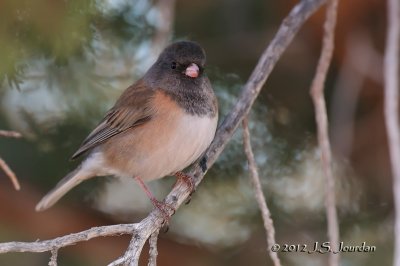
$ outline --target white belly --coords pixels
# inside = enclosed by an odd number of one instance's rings
[[[140,176],[145,180],[151,180],[175,173],[178,171],[182,170],[198,159],[210,144],[214,137],[217,124],[217,117],[214,118],[185,115],[178,120],[173,130],[175,131],[168,133],[164,143],[160,143],[159,149],[153,150],[152,154],[148,154],[146,159],[142,160],[142,164],[137,167],[139,177]]]

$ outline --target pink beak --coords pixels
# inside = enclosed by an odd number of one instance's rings
[[[192,63],[186,68],[186,69],[184,73],[188,76],[192,78],[197,78],[199,74],[199,68],[196,64]]]

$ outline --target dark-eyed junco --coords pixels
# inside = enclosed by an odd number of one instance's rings
[[[196,43],[188,41],[178,41],[166,47],[157,60],[142,78],[126,89],[96,128],[92,131],[72,157],[74,159],[85,153],[87,157],[77,168],[62,179],[36,206],[37,211],[45,210],[57,202],[64,194],[83,181],[92,177],[109,175],[130,177],[135,178],[148,195],[156,207],[160,206],[158,201],[151,195],[143,181],[150,181],[169,175],[183,176],[180,171],[187,167],[200,157],[209,145],[214,137],[217,125],[218,115],[217,101],[209,80],[204,71],[206,59],[204,50]]]

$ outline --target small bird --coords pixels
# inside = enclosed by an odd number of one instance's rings
[[[161,178],[168,175],[175,175],[179,178],[191,178],[180,172],[185,168],[190,165],[201,156],[214,138],[218,119],[218,103],[209,79],[204,71],[206,60],[205,52],[198,43],[188,41],[178,41],[166,47],[155,62],[141,79],[126,89],[97,126],[87,137],[72,157],[74,159],[84,154],[88,155],[77,168],[65,176],[36,206],[36,211],[42,211],[52,206],[65,194],[83,181],[96,176],[132,177],[136,180],[149,197],[155,207],[162,209],[163,203],[156,200],[147,187],[144,182]]]

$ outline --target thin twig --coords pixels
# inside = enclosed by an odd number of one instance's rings
[[[338,0],[331,0],[327,8],[326,19],[324,26],[324,30],[323,45],[316,72],[311,88],[311,95],[314,103],[316,120],[318,131],[318,141],[321,152],[321,161],[326,180],[325,193],[325,203],[328,228],[328,237],[332,247],[339,247],[339,228],[336,208],[335,189],[335,181],[332,172],[331,161],[332,163],[332,156],[328,133],[328,124],[326,106],[324,95],[324,85],[329,67],[332,58],[334,47],[334,34],[336,22]],[[329,266],[338,266],[340,261],[339,253],[336,254],[332,252],[329,255]]]
[[[149,241],[149,259],[148,266],[156,266],[157,264],[157,257],[158,255],[157,244],[159,232],[159,230],[157,230],[150,236]]]
[[[15,131],[1,130],[0,131],[0,136],[3,137],[19,138],[22,137],[21,133]]]
[[[83,231],[77,233],[73,233],[65,236],[59,237],[49,240],[30,242],[14,242],[0,243],[0,253],[17,252],[45,252],[75,244],[79,242],[87,241],[94,238],[105,236],[109,236],[125,234],[131,234],[135,231],[139,224],[119,224],[117,225],[113,225],[96,227]]]
[[[137,266],[139,262],[139,258],[142,250],[147,240],[153,232],[157,231],[162,227],[164,220],[164,215],[166,214],[161,213],[159,209],[154,209],[147,217],[137,224],[136,229],[133,235],[129,245],[123,256],[120,257],[116,260],[108,264],[108,266],[126,265],[133,266]],[[187,187],[180,186],[180,189],[187,189]],[[176,190],[176,187],[172,190]],[[170,215],[172,215],[172,209]]]
[[[20,185],[18,180],[15,174],[3,159],[0,156],[0,167],[4,172],[10,179],[13,185],[16,190],[20,190]]]
[[[58,250],[59,249],[55,248],[51,250],[51,258],[48,265],[51,266],[57,266],[57,264]]]
[[[245,117],[242,122],[243,132],[243,141],[244,149],[248,162],[251,182],[254,190],[255,196],[261,212],[267,239],[267,249],[272,260],[275,266],[280,266],[281,264],[279,257],[277,256],[277,252],[273,252],[271,249],[276,242],[275,237],[275,230],[269,209],[268,208],[263,192],[257,168],[257,166],[252,149],[250,139],[250,134],[248,124],[248,117]]]
[[[156,47],[155,52],[159,53],[162,48],[166,46],[172,36],[175,14],[175,4],[176,0],[157,0],[156,6],[158,13],[157,21],[155,29],[156,31],[153,40],[153,47]]]
[[[341,64],[337,79],[333,88],[333,93],[331,97],[331,107],[329,113],[331,114],[330,125],[331,142],[333,153],[341,157],[346,159],[350,158],[351,152],[353,148],[357,107],[360,94],[362,90],[363,86],[367,79],[371,79],[375,82],[379,83],[383,83],[382,73],[375,70],[382,68],[383,59],[378,52],[374,50],[372,40],[370,36],[364,32],[360,33],[357,32],[348,37],[346,43],[346,55],[344,60]]]
[[[400,5],[398,0],[388,0],[387,8],[388,18],[388,28],[384,61],[385,107],[384,107],[390,157],[393,177],[393,187],[395,211],[395,223],[394,234],[395,238],[394,263],[395,266],[400,266],[400,149],[399,116],[398,100],[399,80],[399,52],[400,30]]]
[[[107,266],[113,266],[124,265],[125,261],[126,260],[124,256],[120,257],[116,260],[108,264]]]
[[[212,166],[231,138],[233,134],[249,111],[269,75],[284,51],[285,51],[302,25],[326,0],[303,0],[296,5],[282,23],[276,35],[262,55],[249,79],[243,88],[236,104],[224,120],[219,128],[213,141],[203,157],[207,159],[207,168]],[[122,263],[130,265],[138,265],[139,257],[143,247],[150,235],[162,227],[165,217],[165,213],[161,213],[158,209],[154,209],[148,216],[139,223],[135,224],[121,225],[116,225],[105,227],[100,227],[102,234],[96,234],[96,229],[90,229],[84,232],[91,231],[90,238],[86,234],[78,233],[72,238],[65,236],[52,240],[29,243],[13,242],[0,244],[0,253],[11,252],[21,252],[25,251],[38,252],[50,251],[54,247],[58,248],[76,243],[81,241],[85,241],[98,236],[104,236],[116,234],[133,234],[129,247],[123,256],[108,265],[119,265]],[[178,182],[164,200],[167,205],[177,210],[182,203],[185,202],[192,189],[184,182]],[[195,182],[195,188],[199,185],[207,171],[203,171],[204,165],[197,162],[190,169],[187,174],[193,177]],[[107,233],[109,227],[111,226],[113,234]],[[173,214],[172,210],[168,213],[169,217]],[[120,228],[124,226],[127,228]]]
[[[13,185],[16,190],[20,190],[20,185],[18,181],[18,179],[15,174],[11,169],[6,163],[5,161],[0,158],[0,167],[10,179]],[[0,137],[20,138],[22,136],[19,132],[13,131],[4,130],[0,130]]]

